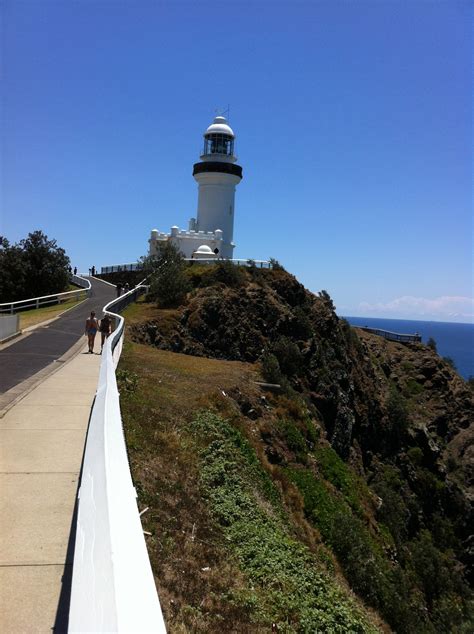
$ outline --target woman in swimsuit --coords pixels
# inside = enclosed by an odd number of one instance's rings
[[[89,353],[93,353],[94,343],[96,334],[99,327],[98,321],[95,316],[95,312],[92,311],[89,318],[86,321],[85,329],[85,333],[88,337]]]

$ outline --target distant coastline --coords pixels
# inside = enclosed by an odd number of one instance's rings
[[[446,322],[411,320],[364,317],[343,316],[352,326],[366,326],[383,329],[395,332],[412,334],[416,332],[421,335],[424,343],[431,337],[436,341],[438,353],[442,356],[452,357],[459,374],[465,379],[474,376],[474,324],[470,323]]]

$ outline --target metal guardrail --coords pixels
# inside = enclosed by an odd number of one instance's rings
[[[136,500],[137,496],[131,477],[123,431],[115,372],[121,353],[124,333],[124,318],[117,313],[134,300],[147,288],[140,284],[136,288],[107,304],[102,310],[116,320],[116,327],[104,346],[100,369],[98,388],[91,415],[84,456],[78,500],[78,516],[74,556],[68,632],[152,632],[156,634],[166,633],[165,626],[151,568]]]
[[[228,261],[237,266],[243,266],[247,267],[254,266],[258,268],[272,268],[272,265],[270,261],[262,260],[240,259],[236,259],[210,258],[185,258],[184,260],[189,263],[204,264],[214,264],[222,262]]]
[[[380,329],[358,326],[360,328],[365,331],[382,337],[388,340],[401,342],[404,343],[421,343],[423,337],[417,333],[413,334],[409,334],[397,333]]]
[[[22,310],[31,309],[37,309],[44,306],[58,304],[70,298],[76,298],[79,302],[79,299],[88,297],[91,287],[89,280],[76,275],[70,275],[71,282],[81,287],[80,289],[56,294],[21,300],[14,302],[0,304],[0,314],[14,314]]]
[[[144,269],[141,263],[134,262],[136,263],[130,263],[117,265],[105,266],[101,267],[101,274],[104,274],[116,272],[135,271]]]
[[[254,265],[258,268],[272,268],[271,262],[264,260],[238,259],[232,259],[226,260],[222,258],[185,258],[184,260],[191,263],[210,264],[214,264],[217,262],[229,261],[238,266],[249,266]],[[132,263],[128,264],[114,265],[101,267],[101,274],[106,274],[115,272],[138,271],[143,269],[143,265],[140,263]]]

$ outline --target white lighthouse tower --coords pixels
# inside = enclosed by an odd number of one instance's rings
[[[198,184],[198,202],[197,217],[190,218],[188,230],[182,230],[177,226],[172,226],[170,234],[153,229],[149,240],[150,248],[149,252],[152,257],[157,254],[161,244],[169,239],[186,258],[207,259],[219,258],[232,259],[234,246],[233,239],[235,187],[242,181],[242,167],[236,164],[237,159],[234,155],[234,145],[235,135],[224,116],[217,116],[204,133],[204,146],[200,162],[194,164],[193,175]]]
[[[237,159],[234,154],[234,147],[235,135],[224,116],[217,116],[204,133],[204,145],[201,162],[194,164],[193,175],[199,186],[198,191],[198,207],[195,230],[209,232],[217,229],[222,231],[222,245],[219,257],[232,258],[234,246],[233,239],[235,189],[242,179],[242,167],[236,164]]]

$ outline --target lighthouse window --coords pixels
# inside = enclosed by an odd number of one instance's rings
[[[220,134],[210,134],[205,138],[204,153],[205,155],[214,154],[224,154],[230,156],[233,154],[233,139],[226,135]]]

